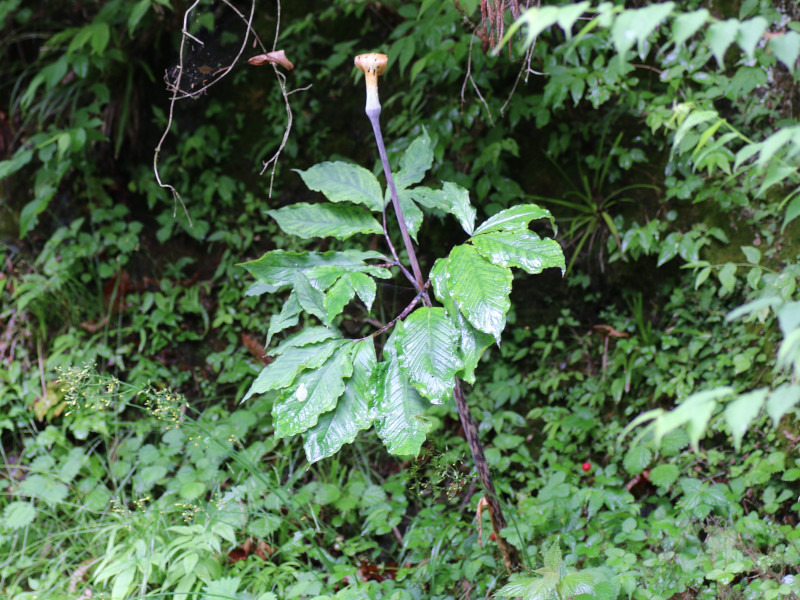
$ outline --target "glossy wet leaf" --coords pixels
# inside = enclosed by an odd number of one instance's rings
[[[421,307],[417,309],[396,327],[395,341],[402,371],[421,395],[436,404],[440,404],[451,397],[455,382],[455,373],[463,366],[457,350],[458,331],[444,308]]]
[[[335,409],[320,416],[317,424],[304,433],[304,448],[308,461],[312,463],[337,453],[344,444],[353,442],[359,431],[366,429],[372,424],[369,407],[374,400],[376,392],[372,375],[377,366],[374,344],[371,339],[355,342],[353,354],[353,374],[346,384],[343,394],[338,400]]]
[[[352,356],[354,345],[351,341],[339,344],[330,358],[321,365],[303,372],[292,385],[291,391],[274,404],[272,411],[276,437],[289,437],[303,432],[316,424],[320,415],[334,409],[345,388],[344,380],[350,377],[353,371]]]
[[[549,210],[534,204],[525,204],[506,209],[489,218],[474,231],[474,235],[496,231],[511,230],[523,230],[527,229],[530,222],[536,220],[545,218],[550,220],[551,226],[554,226],[554,220]]]
[[[431,404],[417,392],[400,368],[392,335],[385,349],[386,360],[382,364],[377,379],[378,384],[375,405],[375,425],[376,431],[390,453],[401,455],[417,455],[433,423],[423,415]]]
[[[288,234],[305,239],[320,237],[333,237],[340,240],[346,239],[356,234],[383,234],[382,226],[365,210],[356,206],[326,203],[316,204],[310,204],[301,202],[276,210],[270,210],[264,211],[275,219],[282,230]]]
[[[377,269],[369,266],[366,260],[374,259],[386,262],[389,259],[379,252],[350,250],[342,252],[333,251],[321,253],[317,252],[287,252],[280,249],[265,253],[261,258],[240,264],[256,279],[277,289],[293,285],[297,273],[303,273],[321,289],[328,287],[344,272]],[[326,274],[330,281],[326,286],[321,280]]]
[[[334,339],[315,344],[292,348],[281,355],[263,369],[251,386],[243,400],[249,399],[252,395],[285,388],[291,385],[304,369],[312,369],[322,364],[342,345],[343,341],[338,339]]]
[[[355,295],[355,290],[351,282],[349,273],[339,278],[333,286],[325,292],[323,304],[327,320],[329,322],[341,313],[346,305],[352,300]]]
[[[274,349],[267,354],[271,356],[278,356],[283,354],[292,348],[301,347],[311,344],[319,343],[334,338],[342,337],[336,330],[326,327],[318,326],[305,328],[285,340]]]
[[[433,162],[433,150],[430,138],[426,130],[423,129],[423,134],[414,139],[402,156],[400,160],[400,169],[394,174],[395,184],[398,191],[405,188],[422,181],[426,172],[430,169]]]
[[[375,176],[368,170],[360,166],[342,162],[322,162],[304,171],[296,170],[310,190],[322,192],[330,202],[349,202],[366,205],[371,211],[380,212],[383,207],[383,194],[380,184]]]
[[[445,308],[459,331],[459,350],[463,366],[457,375],[471,384],[475,382],[475,370],[484,352],[495,340],[493,336],[475,329],[460,312],[447,286],[445,277],[446,273],[447,259],[438,259],[430,273],[436,298]]]
[[[290,327],[297,325],[301,308],[297,298],[296,292],[293,290],[287,299],[283,304],[280,312],[271,317],[266,339],[265,348],[269,346],[274,335]]]
[[[560,268],[563,274],[566,266],[563,252],[560,246],[555,240],[547,238],[543,239],[528,230],[507,230],[492,232],[475,236],[470,240],[482,256],[491,262],[499,266],[520,268],[531,274],[540,273],[543,269],[553,267]]]
[[[505,318],[510,306],[509,298],[513,277],[510,268],[495,265],[483,258],[473,246],[461,245],[452,250],[448,259],[445,278],[453,299],[470,324],[480,331],[490,334],[499,342],[502,332],[505,327]]]
[[[326,325],[328,324],[328,318],[324,303],[325,296],[323,292],[313,286],[306,276],[301,273],[296,276],[294,293],[295,291],[298,301],[303,310],[315,316]]]

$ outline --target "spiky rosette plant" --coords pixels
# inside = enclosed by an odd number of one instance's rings
[[[288,252],[278,249],[243,265],[257,281],[248,292],[254,294],[291,290],[280,312],[271,318],[267,333],[267,348],[278,333],[298,325],[303,313],[319,324],[302,328],[268,352],[273,358],[249,388],[245,400],[256,394],[274,393],[273,415],[275,434],[280,437],[303,436],[307,460],[312,463],[335,453],[345,444],[353,442],[359,431],[374,427],[390,454],[417,455],[433,423],[424,416],[429,407],[454,397],[479,476],[486,491],[493,527],[498,533],[505,525],[484,454],[460,384],[461,379],[474,384],[477,364],[489,345],[500,342],[509,309],[513,267],[534,275],[551,266],[565,270],[564,254],[555,240],[540,237],[528,228],[533,220],[553,219],[547,210],[531,203],[502,210],[475,228],[476,214],[466,189],[447,181],[438,189],[419,185],[434,161],[431,141],[426,132],[413,141],[401,158],[396,177],[390,169],[381,133],[377,79],[386,69],[387,57],[378,53],[356,56],[355,64],[365,75],[367,90],[366,113],[372,124],[387,184],[385,193],[376,177],[365,168],[342,162],[325,162],[298,172],[309,189],[321,192],[329,202],[298,203],[268,212],[285,233],[303,238],[332,237],[342,241],[358,234],[382,234],[389,254],[354,249],[324,252]],[[392,279],[398,271],[412,284],[417,293],[401,313],[363,338],[347,339],[340,329],[345,307],[357,297],[370,312],[376,299],[376,279]],[[427,210],[435,209],[453,215],[469,239],[438,260],[424,279],[413,243]],[[388,232],[386,209],[391,203],[410,268],[402,261]],[[498,535],[497,539],[508,569],[519,566],[518,553]],[[381,346],[375,347],[382,334],[389,334]]]

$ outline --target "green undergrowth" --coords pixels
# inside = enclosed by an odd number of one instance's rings
[[[61,369],[59,416],[27,430],[22,453],[6,452],[0,543],[6,557],[0,566],[3,588],[13,598],[69,598],[91,590],[93,597],[280,598],[451,598],[509,595],[552,589],[574,598],[590,589],[594,598],[791,598],[799,592],[793,578],[800,558],[800,535],[795,525],[800,467],[791,423],[774,431],[764,414],[737,453],[722,419],[714,420],[699,453],[687,452],[690,438],[683,429],[667,434],[658,449],[648,444],[619,444],[616,439],[637,409],[699,385],[729,384],[744,372],[757,380],[760,352],[774,342],[772,334],[736,324],[735,336],[751,336],[756,351],[749,369],[727,349],[722,320],[701,332],[695,328],[722,307],[716,291],[678,287],[666,298],[663,312],[671,317],[644,330],[635,315],[610,306],[603,322],[623,335],[605,346],[602,337],[567,311],[554,323],[533,329],[518,328],[516,338],[492,351],[471,394],[480,430],[511,525],[501,533],[523,550],[528,571],[507,580],[485,510],[477,511],[481,493],[464,459],[468,452],[453,408],[437,407],[430,415],[435,427],[421,457],[404,462],[386,456],[377,437],[366,436],[336,456],[309,467],[300,444],[273,437],[269,394],[244,406],[218,404],[199,411],[188,405],[186,397],[165,387],[129,385],[90,367]],[[698,306],[682,312],[688,298]]]

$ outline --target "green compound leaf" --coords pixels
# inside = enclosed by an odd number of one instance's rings
[[[505,318],[510,306],[510,295],[513,276],[509,268],[495,265],[483,258],[474,247],[467,245],[453,247],[448,259],[445,278],[449,289],[455,302],[470,324],[480,331],[490,334],[499,342],[505,323]]]
[[[380,224],[368,213],[359,207],[326,203],[319,204],[298,203],[276,210],[264,211],[274,218],[282,230],[288,234],[305,239],[319,237],[333,237],[341,241],[359,233],[372,234],[382,234],[383,230]]]
[[[36,510],[32,503],[23,501],[13,501],[7,505],[3,513],[3,522],[5,527],[12,530],[24,528],[34,521]]]
[[[339,397],[343,394],[345,387],[344,380],[350,377],[353,371],[352,355],[354,348],[354,342],[339,343],[333,355],[322,365],[302,373],[294,384],[292,391],[274,404],[272,412],[276,437],[289,437],[304,432],[317,423],[320,415],[335,408]]]
[[[285,388],[291,385],[303,369],[313,369],[324,363],[345,341],[339,339],[331,339],[318,344],[311,344],[306,346],[291,348],[281,355],[270,364],[264,368],[253,383],[242,401],[249,399],[252,395]]]
[[[561,269],[563,274],[566,268],[564,254],[559,244],[554,239],[542,239],[534,233],[527,230],[504,230],[474,236],[471,241],[481,255],[495,265],[521,268],[531,274],[540,273],[544,268],[556,267]]]
[[[421,395],[435,404],[440,404],[451,396],[455,383],[455,374],[463,366],[457,350],[458,331],[444,308],[423,307],[416,310],[396,327],[396,345],[402,371]]]
[[[394,176],[395,184],[398,191],[414,184],[419,183],[423,179],[426,172],[430,169],[433,162],[433,150],[430,138],[426,130],[423,130],[423,134],[415,139],[409,146],[403,155],[400,161],[400,169]]]
[[[378,366],[373,341],[366,339],[355,343],[353,358],[353,375],[347,382],[344,392],[338,401],[335,409],[320,416],[318,422],[304,434],[304,448],[309,463],[313,463],[338,452],[344,444],[352,443],[359,431],[366,429],[373,423],[369,413],[369,406],[374,400],[376,392],[371,374]]]
[[[526,230],[530,221],[546,218],[550,220],[552,226],[554,227],[554,219],[549,210],[534,204],[527,204],[525,205],[520,205],[501,211],[487,220],[475,230],[474,235],[496,231],[511,230]]]
[[[383,193],[376,177],[368,170],[360,166],[341,162],[323,162],[312,167],[306,171],[296,170],[310,190],[322,192],[330,202],[350,202],[364,205],[372,211],[378,212],[383,210]]]
[[[402,372],[397,356],[393,333],[385,347],[386,362],[382,363],[377,377],[378,387],[375,405],[375,426],[377,433],[390,453],[398,455],[417,455],[433,423],[423,416],[430,403],[421,396]]]
[[[443,305],[459,331],[460,351],[463,366],[458,375],[469,383],[475,383],[475,370],[485,350],[495,341],[493,336],[475,329],[459,311],[446,282],[446,273],[447,259],[438,259],[430,273],[436,297]]]

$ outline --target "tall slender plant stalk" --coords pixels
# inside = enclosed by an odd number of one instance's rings
[[[425,285],[414,248],[406,226],[386,152],[379,120],[381,109],[378,94],[377,77],[384,73],[388,62],[388,57],[382,53],[361,54],[355,58],[355,64],[365,75],[367,94],[365,112],[371,122],[399,227],[411,265],[415,287],[423,296],[423,302],[430,306],[431,302],[425,290]],[[490,469],[463,391],[460,381],[457,377],[453,394],[465,436],[469,445],[478,476],[484,488],[492,525],[506,567],[510,572],[521,569],[522,563],[518,549],[503,538],[499,533],[507,525],[495,489]]]

